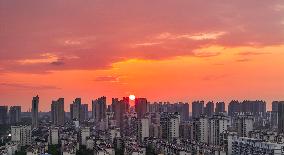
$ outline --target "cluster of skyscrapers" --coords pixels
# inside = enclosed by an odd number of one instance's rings
[[[79,150],[78,145],[82,145],[96,154],[104,153],[113,154],[120,151],[124,154],[145,154],[150,151],[154,154],[180,154],[184,155],[199,154],[219,154],[223,155],[228,154],[276,154],[280,152],[284,153],[284,101],[274,101],[272,104],[272,111],[267,111],[265,101],[250,101],[246,100],[241,102],[234,100],[228,103],[228,109],[224,102],[213,102],[195,101],[191,102],[192,114],[189,113],[190,104],[181,102],[174,103],[166,102],[157,102],[151,103],[145,98],[137,98],[133,101],[126,97],[120,99],[112,97],[111,104],[107,104],[107,99],[105,96],[92,100],[91,105],[91,112],[89,112],[88,105],[81,102],[81,98],[76,98],[70,105],[70,113],[65,112],[64,105],[64,98],[60,98],[51,102],[51,110],[48,116],[50,116],[50,123],[39,117],[39,105],[40,107],[39,95],[32,98],[31,125],[17,125],[21,120],[21,106],[15,106],[10,107],[8,116],[8,106],[0,106],[0,124],[11,124],[11,145],[32,146],[26,151],[46,153],[44,139],[48,145],[57,145],[61,146],[62,153],[67,155],[74,154]],[[134,106],[130,106],[130,101],[134,102]],[[34,141],[37,139],[42,139],[39,141]]]

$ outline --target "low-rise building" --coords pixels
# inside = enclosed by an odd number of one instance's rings
[[[229,135],[228,138],[228,155],[241,155],[239,154],[246,155],[260,154],[271,155],[275,155],[284,154],[284,146],[283,142],[282,144],[270,142],[259,139],[250,138],[246,137],[240,137]]]

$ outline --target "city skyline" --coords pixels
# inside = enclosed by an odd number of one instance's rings
[[[52,105],[56,100],[63,99],[65,104],[64,103],[64,108],[65,112],[70,112],[70,106],[74,103],[74,99],[80,99],[81,104],[85,104],[89,106],[88,107],[92,108],[93,105],[92,105],[94,101],[101,97],[105,97],[106,99],[106,104],[107,106],[112,104],[113,103],[112,99],[119,99],[132,97],[134,96],[134,99],[129,99],[129,102],[131,107],[135,107],[135,99],[141,98],[145,98],[149,104],[158,103],[168,103],[172,104],[177,103],[188,103],[190,106],[189,110],[191,113],[193,109],[191,108],[195,102],[200,102],[200,101],[204,102],[204,111],[206,111],[206,107],[208,103],[212,103],[215,111],[219,103],[224,103],[224,106],[225,110],[228,110],[229,103],[235,101],[241,102],[250,101],[264,101],[266,104],[266,110],[269,111],[273,111],[273,102],[283,101],[281,100],[276,100],[268,101],[260,99],[251,100],[247,99],[242,100],[232,99],[227,101],[221,100],[216,101],[214,100],[207,100],[201,99],[193,100],[185,100],[187,101],[181,100],[176,100],[172,101],[166,100],[158,100],[152,101],[147,98],[143,97],[135,96],[132,94],[131,95],[122,97],[109,97],[105,96],[95,97],[90,100],[87,100],[81,97],[77,97],[69,99],[63,98],[65,97],[52,98],[49,103],[41,103],[42,101],[39,102],[39,112],[50,112],[51,110]],[[26,106],[28,107],[23,106],[20,104],[12,104],[14,105],[3,104],[3,106],[13,107],[16,106],[20,106],[23,112],[31,112],[32,108],[32,106],[30,105]],[[88,110],[91,111],[93,110]]]
[[[275,100],[270,103],[264,100],[231,100],[227,103],[222,101],[216,101],[208,100],[210,101],[203,100],[181,101],[169,102],[171,101],[150,101],[146,98],[142,97],[137,97],[134,95],[129,95],[128,97],[124,97],[120,98],[115,97],[109,98],[105,96],[98,97],[91,100],[91,103],[87,102],[83,102],[81,97],[76,97],[78,98],[73,99],[71,103],[66,103],[64,98],[62,97],[52,100],[48,108],[43,110],[35,110],[41,112],[49,112],[53,113],[53,109],[57,109],[55,105],[61,104],[61,109],[65,112],[70,112],[71,116],[73,115],[71,111],[74,109],[74,102],[76,105],[77,113],[75,118],[79,117],[80,107],[85,105],[88,112],[92,112],[92,116],[96,115],[93,111],[93,109],[97,109],[95,104],[99,103],[101,104],[105,104],[106,107],[102,108],[102,107],[99,108],[105,109],[113,104],[117,101],[122,101],[130,105],[128,108],[132,108],[145,109],[139,105],[140,102],[148,106],[148,105],[161,104],[165,105],[168,104],[180,104],[180,103],[189,105],[188,109],[192,117],[200,116],[200,114],[205,113],[209,116],[213,116],[213,114],[223,113],[226,112],[230,115],[230,106],[234,105],[231,108],[235,109],[236,104],[240,106],[240,105],[244,105],[244,109],[249,108],[251,103],[261,103],[265,106],[263,108],[265,112],[277,111],[275,107],[278,102],[284,102],[281,100]],[[36,102],[36,109],[40,109],[40,99],[39,95],[35,95],[32,100],[32,105],[26,110],[21,111],[24,112],[32,112],[33,110],[34,102]],[[22,106],[18,105],[14,105],[10,106],[6,105],[0,105],[3,107],[11,108],[18,107],[22,110]],[[199,113],[199,115],[195,115],[194,113]],[[138,108],[137,106],[138,103]],[[56,117],[58,116],[53,116]]]
[[[91,100],[100,96],[115,97],[121,97],[133,94],[137,96],[145,97],[150,101],[177,101],[190,102],[196,100],[214,101],[219,102],[223,101],[227,104],[230,100],[265,100],[269,104],[275,100],[283,100],[284,94],[284,51],[284,2],[280,0],[270,1],[247,0],[229,1],[200,1],[188,0],[166,1],[162,0],[152,1],[129,1],[119,2],[94,0],[85,2],[72,0],[67,2],[53,0],[46,2],[31,0],[27,2],[3,0],[0,3],[1,8],[0,15],[1,28],[0,33],[0,105],[21,105],[23,111],[29,110],[31,96],[39,94],[41,98],[40,110],[49,109],[52,100],[63,97],[66,103],[71,103],[75,97],[81,97],[83,103],[91,104]]]
[[[0,155],[7,155],[259,155],[284,155],[284,0],[132,0],[44,0],[0,0]]]

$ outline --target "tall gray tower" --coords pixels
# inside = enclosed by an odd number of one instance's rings
[[[52,123],[55,125],[64,125],[65,121],[65,117],[64,104],[64,98],[60,98],[56,101],[52,101],[51,107],[51,111]]]
[[[33,128],[37,128],[38,126],[38,113],[39,99],[38,95],[35,97],[33,97],[32,104],[32,126]]]

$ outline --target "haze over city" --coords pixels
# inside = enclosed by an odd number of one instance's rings
[[[82,2],[73,0],[63,1],[40,1],[36,0],[20,1],[0,0],[0,21],[1,25],[0,36],[0,92],[1,104],[10,105],[21,105],[24,110],[28,110],[32,96],[39,94],[41,98],[40,111],[46,111],[50,106],[52,100],[63,96],[68,104],[76,97],[81,97],[84,103],[90,104],[91,100],[104,95],[109,98],[129,96],[131,94],[141,97],[146,97],[150,101],[178,101],[191,102],[195,100],[218,101],[223,101],[227,103],[233,99],[243,100],[248,99],[254,100],[262,99],[270,103],[274,100],[283,99],[284,93],[284,6],[283,1],[279,0],[268,1],[264,0],[212,1],[171,0],[139,1],[128,0],[124,1],[96,0]]]

